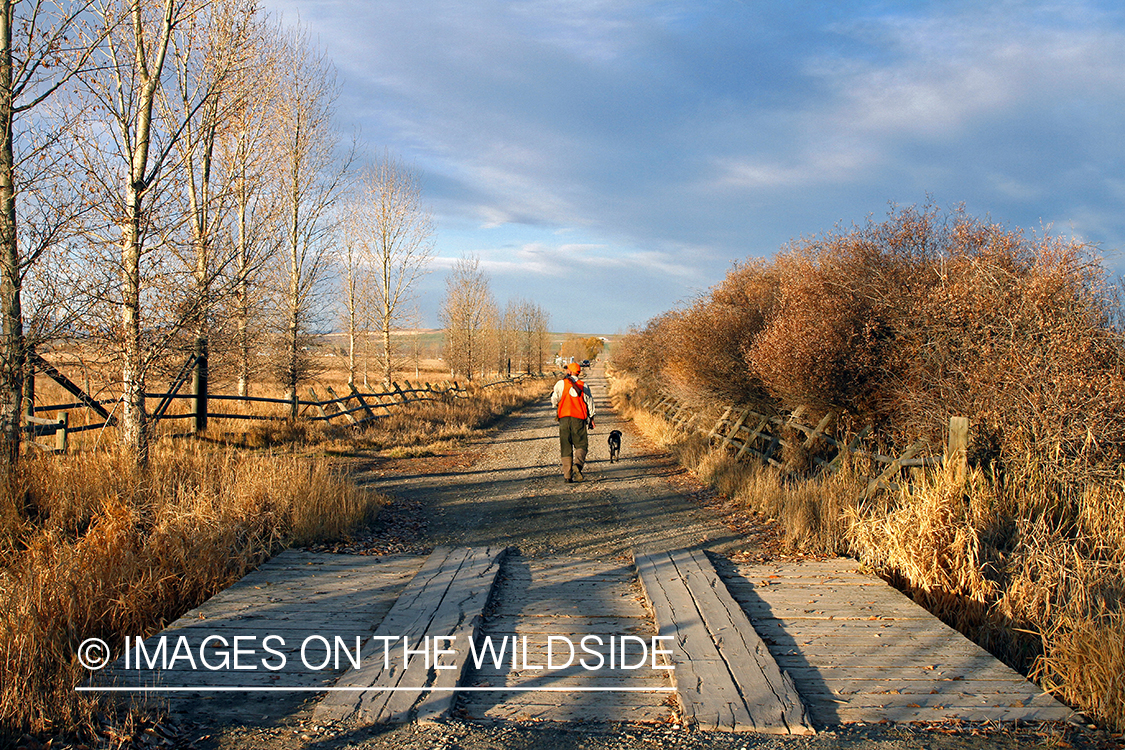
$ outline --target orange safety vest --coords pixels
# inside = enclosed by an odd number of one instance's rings
[[[586,404],[583,398],[584,384],[582,380],[572,381],[569,377],[564,379],[565,384],[562,395],[558,403],[557,418],[574,417],[584,420],[588,417]]]

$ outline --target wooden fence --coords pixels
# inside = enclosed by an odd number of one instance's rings
[[[710,427],[699,422],[706,418],[702,412],[693,409],[671,397],[643,399],[638,406],[666,419],[675,428],[681,431],[705,434],[711,442],[719,441],[724,448],[736,450],[736,459],[752,456],[783,470],[789,470],[777,457],[780,449],[803,450],[821,471],[833,472],[840,468],[846,455],[866,457],[881,470],[869,481],[864,497],[871,497],[879,488],[898,489],[894,479],[905,468],[948,465],[964,473],[969,421],[964,417],[950,417],[949,438],[941,454],[922,455],[932,448],[926,440],[916,441],[898,456],[888,456],[864,447],[864,442],[872,433],[872,425],[865,426],[857,435],[837,438],[831,430],[837,415],[826,413],[815,426],[803,423],[802,417],[808,410],[802,405],[788,414],[765,414],[743,406],[728,406]],[[786,433],[804,435],[795,442],[785,437]]]
[[[330,422],[339,419],[352,426],[359,426],[387,415],[395,408],[424,401],[440,401],[467,397],[470,390],[457,381],[414,383],[409,381],[384,383],[381,391],[362,392],[349,384],[350,393],[341,396],[330,386],[322,386],[328,397],[323,400],[314,388],[308,388],[309,399],[288,399],[217,394],[207,392],[206,358],[195,355],[188,359],[165,393],[145,393],[146,400],[159,400],[147,418],[152,421],[191,419],[193,432],[205,431],[209,419],[265,421],[284,421],[292,418],[292,414],[252,414],[213,410],[212,402],[239,402],[246,405],[257,404],[282,405],[291,411],[295,405],[298,418],[314,422]],[[115,410],[121,399],[95,400],[40,357],[35,356],[33,364],[38,372],[48,375],[78,399],[72,403],[39,405],[27,409],[24,431],[29,435],[28,445],[44,451],[66,451],[71,434],[113,426],[116,422]],[[72,427],[69,410],[89,409],[100,421]],[[519,375],[474,386],[479,389],[518,382],[529,376]],[[182,413],[169,413],[170,405],[177,400],[191,400],[193,409]],[[193,381],[190,394],[179,392],[189,379]],[[56,418],[42,418],[34,415],[43,412],[57,412]],[[49,443],[38,441],[45,436],[54,437]]]

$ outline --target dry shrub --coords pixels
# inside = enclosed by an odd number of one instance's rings
[[[688,403],[743,401],[752,396],[762,399],[765,395],[762,383],[746,365],[741,352],[749,347],[771,317],[776,301],[778,283],[775,271],[759,260],[732,269],[723,281],[681,314],[669,317],[661,326],[660,339],[665,355],[659,367],[665,391]]]
[[[1047,460],[1061,480],[1070,481],[1100,467],[1115,466],[1125,457],[1125,385],[1120,334],[1109,326],[1108,296],[1099,265],[1084,247],[1050,238],[1030,242],[1019,233],[965,223],[958,226],[958,242],[944,258],[939,280],[921,298],[917,317],[906,326],[899,358],[892,365],[898,377],[888,385],[886,410],[899,432],[917,432],[939,440],[940,427],[951,412],[967,415],[974,421],[974,459],[985,463],[1000,460],[1003,464]]]
[[[25,461],[16,480],[0,492],[0,518],[4,519],[0,571],[0,729],[37,731],[81,726],[96,705],[71,689],[85,674],[74,657],[78,643],[95,636],[119,646],[122,636],[149,634],[243,575],[285,543],[337,538],[372,518],[384,499],[356,488],[324,462],[293,455],[275,456],[216,449],[205,444],[162,443],[154,448],[149,473],[139,473],[127,456],[99,453],[50,456]]]
[[[642,398],[638,393],[638,379],[628,371],[619,370],[610,364],[606,369],[608,385],[608,395],[614,410],[624,419],[632,419]]]
[[[1060,238],[1032,236],[955,211],[924,207],[891,210],[886,220],[793,243],[768,264],[739,266],[716,290],[687,309],[668,312],[624,338],[614,364],[638,379],[638,390],[707,405],[711,398],[783,412],[804,404],[812,414],[835,412],[839,418],[836,435],[871,424],[884,453],[898,453],[918,437],[940,447],[951,414],[971,419],[968,484],[933,475],[856,509],[864,470],[794,483],[767,469],[748,475],[725,468],[723,456],[699,464],[719,482],[743,482],[745,501],[783,521],[790,543],[812,549],[852,551],[916,593],[917,598],[1019,668],[1031,667],[1072,702],[1121,727],[1125,724],[1120,688],[1108,669],[1120,669],[1115,644],[1085,666],[1075,660],[1096,632],[1114,633],[1125,607],[1125,488],[1120,467],[1125,463],[1125,314],[1105,279],[1104,267],[1088,246]],[[802,476],[813,457],[796,448],[782,453],[787,467]],[[743,294],[743,314],[731,293],[752,281],[770,288]],[[773,400],[759,405],[763,388]],[[721,388],[737,382],[737,394]],[[1072,681],[1084,667],[1090,676]],[[1090,694],[1097,684],[1109,692]]]

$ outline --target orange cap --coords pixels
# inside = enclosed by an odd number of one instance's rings
[[[579,374],[581,370],[581,365],[575,362],[570,362],[572,363],[568,363],[566,368],[568,373],[573,374]]]

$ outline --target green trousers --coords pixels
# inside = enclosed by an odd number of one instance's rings
[[[585,420],[574,417],[561,417],[559,421],[560,448],[562,457],[573,457],[576,448],[581,451],[584,459],[589,443],[586,424]]]

